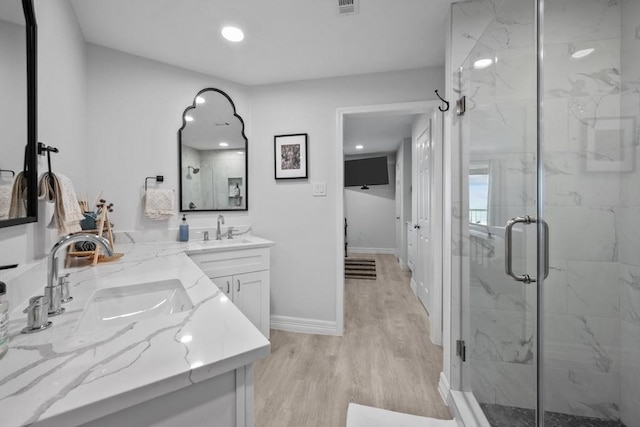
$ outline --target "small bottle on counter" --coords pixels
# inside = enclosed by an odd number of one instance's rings
[[[8,349],[9,339],[8,331],[9,321],[9,303],[7,299],[6,292],[6,284],[0,280],[0,358],[5,355]]]
[[[186,216],[187,215],[183,215],[182,223],[181,224],[179,228],[179,240],[183,242],[187,242],[189,239],[189,227],[187,223]]]

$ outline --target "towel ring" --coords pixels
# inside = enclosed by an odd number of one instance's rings
[[[148,185],[148,180],[151,179],[156,181],[157,182],[162,182],[164,181],[164,177],[161,175],[157,175],[155,176],[146,177],[145,180],[145,184],[144,189],[145,187],[145,193],[146,193]]]

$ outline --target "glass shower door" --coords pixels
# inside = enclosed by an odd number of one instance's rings
[[[536,343],[536,251],[537,179],[536,154],[536,71],[534,3],[530,0],[509,0],[496,11],[454,78],[458,82],[460,95],[465,97],[465,111],[454,120],[454,139],[458,139],[461,163],[461,216],[459,222],[461,241],[461,264],[462,332],[466,349],[462,369],[463,389],[472,392],[490,424],[496,426],[534,425],[537,394]],[[478,7],[475,3],[457,4],[459,8]],[[516,418],[525,424],[512,424]],[[462,13],[469,17],[476,17],[474,13]],[[506,274],[506,270],[512,271],[513,277]]]
[[[544,283],[544,393],[545,425],[640,426],[640,248],[640,176],[637,150],[640,115],[640,1],[545,0],[544,35],[544,182],[545,196],[541,207],[551,230],[550,247],[550,276]]]

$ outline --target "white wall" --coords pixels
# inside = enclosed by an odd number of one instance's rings
[[[444,86],[443,68],[434,68],[281,84],[252,88],[252,146],[256,160],[251,168],[250,180],[252,189],[251,210],[255,233],[278,242],[272,251],[272,314],[297,318],[317,319],[332,322],[336,321],[336,251],[343,251],[338,247],[337,236],[343,230],[336,230],[336,200],[343,195],[331,193],[337,184],[336,161],[336,109],[342,107],[380,104],[433,99],[433,90]],[[309,179],[283,182],[274,180],[273,135],[298,132],[309,133]],[[323,181],[327,183],[327,197],[312,197],[311,181]]]
[[[246,88],[220,79],[94,45],[88,44],[88,62],[87,141],[91,171],[88,177],[88,192],[91,198],[101,191],[106,199],[114,202],[115,208],[110,218],[118,230],[152,231],[156,230],[177,229],[181,216],[177,215],[169,221],[153,221],[143,216],[142,192],[146,176],[164,175],[165,181],[157,187],[176,190],[176,213],[178,204],[178,147],[177,132],[182,124],[182,115],[185,108],[191,104],[197,92],[206,87],[211,87],[223,90],[233,99],[237,112],[243,119],[246,125],[245,132],[249,139],[249,164],[253,162],[252,140],[250,131],[251,115],[250,106]],[[216,213],[189,213],[189,224],[193,227],[215,227]],[[230,225],[247,224],[251,222],[248,213],[225,213]]]
[[[387,162],[389,185],[371,185],[368,190],[364,190],[359,187],[344,187],[344,209],[348,224],[347,233],[348,250],[350,254],[359,252],[364,253],[396,253],[395,214],[396,193],[395,188],[395,155],[387,155]],[[357,156],[362,158],[371,156]],[[346,160],[353,159],[347,156]]]
[[[37,0],[36,7],[39,25],[39,118],[40,140],[60,148],[61,152],[53,158],[54,169],[71,177],[79,194],[88,194],[90,200],[99,192],[116,206],[111,218],[117,230],[155,231],[178,228],[179,216],[167,222],[154,222],[142,217],[141,192],[146,176],[161,174],[166,177],[162,188],[178,188],[177,134],[184,108],[191,104],[197,91],[206,87],[216,87],[228,93],[245,121],[249,147],[250,213],[228,213],[228,224],[253,224],[255,234],[274,240],[277,244],[272,253],[272,314],[336,322],[336,267],[337,233],[335,227],[337,195],[330,190],[336,187],[336,168],[336,108],[434,99],[433,90],[444,88],[443,68],[426,69],[260,86],[249,89],[217,78],[166,65],[98,46],[84,44],[68,0]],[[309,135],[309,179],[282,182],[274,180],[273,135],[306,131]],[[4,263],[29,261],[49,249],[50,244],[36,241],[46,220],[42,217],[37,225],[18,226],[0,230],[0,247]],[[190,214],[190,224],[195,227],[214,225],[214,215]],[[327,182],[328,196],[312,197],[310,181]]]
[[[36,0],[35,9],[38,25],[38,140],[60,149],[60,153],[52,156],[52,167],[55,172],[63,173],[71,178],[77,187],[76,191],[83,191],[83,183],[87,170],[84,160],[86,151],[84,125],[86,120],[85,107],[86,83],[85,77],[86,65],[85,45],[74,13],[68,0]],[[0,253],[2,257],[0,264],[25,263],[43,256],[48,250],[57,235],[56,231],[45,229],[53,212],[46,202],[39,202],[39,223],[23,225],[0,229]],[[39,157],[39,174],[46,170],[46,157]]]

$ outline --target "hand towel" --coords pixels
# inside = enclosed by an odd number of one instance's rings
[[[60,174],[55,174],[47,172],[42,175],[39,184],[39,198],[43,198],[54,203],[54,212],[48,228],[57,228],[59,236],[81,231],[80,222],[85,218],[79,206],[76,194],[72,183],[70,179],[64,175]]]
[[[17,218],[23,218],[27,216],[27,180],[24,172],[19,172],[16,176],[13,185],[10,206],[8,215],[10,219]]]
[[[147,189],[145,196],[145,208],[144,212],[147,217],[154,220],[165,220],[174,215],[175,198],[175,194],[173,190]]]
[[[9,219],[9,212],[11,204],[12,185],[0,184],[0,220]]]

